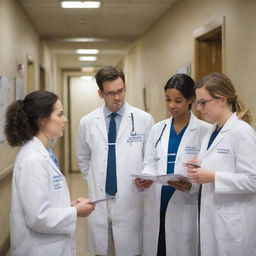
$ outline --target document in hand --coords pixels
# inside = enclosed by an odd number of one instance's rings
[[[131,176],[135,178],[138,178],[146,180],[151,180],[155,182],[161,183],[163,185],[168,185],[168,181],[173,180],[171,181],[176,181],[182,179],[187,181],[190,182],[190,179],[187,177],[183,175],[179,174],[165,174],[161,175],[145,174],[132,174]]]
[[[115,199],[115,196],[111,196],[104,198],[92,201],[91,200],[91,204],[97,204],[101,202],[108,201],[106,200],[111,200]]]

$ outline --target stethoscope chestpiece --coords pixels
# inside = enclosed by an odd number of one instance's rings
[[[131,136],[135,136],[136,135],[136,131],[134,130],[133,129],[130,133]]]

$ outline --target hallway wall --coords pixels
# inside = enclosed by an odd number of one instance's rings
[[[158,121],[167,117],[164,105],[164,96],[163,87],[170,76],[174,74],[176,70],[190,63],[192,70],[192,78],[195,74],[195,67],[194,63],[195,59],[194,52],[195,44],[193,35],[193,31],[225,15],[225,30],[224,47],[225,51],[223,72],[231,78],[240,96],[245,100],[256,119],[256,105],[254,104],[256,93],[256,50],[256,1],[254,0],[214,0],[180,0],[155,24],[138,40],[120,65],[122,66],[127,76],[127,83],[129,87],[128,94],[128,99],[130,103],[140,107],[144,107],[141,101],[142,88],[146,86],[149,111]]]
[[[1,33],[0,40],[0,75],[12,78],[17,77],[23,78],[25,86],[27,82],[27,63],[28,59],[34,62],[35,68],[35,89],[39,89],[39,67],[40,65],[45,68],[46,74],[46,88],[55,91],[57,90],[56,85],[56,74],[52,70],[57,69],[52,65],[56,64],[53,56],[45,44],[41,42],[37,33],[24,13],[24,12],[19,3],[15,0],[0,0],[0,29]],[[11,196],[11,170],[18,149],[9,147],[6,141],[0,143],[1,160],[0,161],[0,203],[1,207],[0,214],[0,256],[9,244],[9,215]],[[20,74],[17,70],[17,64],[24,64],[24,69]]]

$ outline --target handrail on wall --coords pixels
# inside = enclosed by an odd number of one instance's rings
[[[0,181],[1,181],[7,177],[13,170],[13,164],[10,165],[6,168],[4,170],[0,171]]]

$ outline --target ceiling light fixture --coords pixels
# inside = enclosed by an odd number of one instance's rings
[[[79,57],[79,60],[82,61],[96,61],[97,59],[97,57],[95,56],[83,56]]]
[[[61,3],[61,7],[64,8],[99,8],[101,4],[100,2],[96,1],[62,1]]]
[[[104,42],[109,41],[108,39],[96,38],[64,38],[66,39],[62,39],[59,41],[72,42]]]
[[[88,81],[92,80],[95,78],[92,76],[80,76],[80,79]]]
[[[99,52],[99,50],[97,49],[77,49],[76,52],[78,54],[98,54]]]
[[[82,67],[81,70],[81,72],[88,73],[94,73],[95,72],[95,68],[93,67]]]

